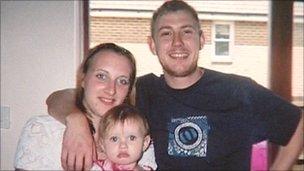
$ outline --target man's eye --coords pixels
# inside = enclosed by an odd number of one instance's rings
[[[118,78],[117,81],[120,85],[129,85],[130,83],[129,79],[127,78]]]
[[[119,141],[118,140],[118,137],[112,137],[111,136],[110,141],[115,142]]]
[[[187,34],[192,34],[194,32],[191,30],[184,30],[184,33]]]
[[[128,138],[132,141],[135,141],[136,140],[136,136],[132,135]]]
[[[163,31],[163,33],[162,31],[160,35],[161,37],[166,36],[171,36],[173,34],[171,32],[167,31]]]

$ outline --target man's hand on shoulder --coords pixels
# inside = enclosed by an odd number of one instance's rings
[[[80,113],[74,113],[66,116],[66,125],[67,127],[64,134],[62,148],[61,162],[64,170],[89,170],[92,166],[93,162],[96,158],[96,153],[94,140],[92,135],[90,131],[88,122],[84,114]]]

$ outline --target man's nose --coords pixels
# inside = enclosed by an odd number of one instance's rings
[[[173,41],[173,45],[178,46],[179,46],[183,44],[182,35],[181,37],[180,33],[174,33]]]

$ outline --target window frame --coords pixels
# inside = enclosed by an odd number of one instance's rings
[[[235,30],[234,29],[234,22],[232,21],[214,21],[212,24],[212,57],[211,61],[213,62],[230,63],[233,61],[233,57],[234,39],[234,34]],[[226,39],[217,39],[216,36],[216,25],[228,25],[229,27],[229,39],[225,40]],[[216,42],[228,42],[229,44],[228,46],[229,50],[229,54],[227,55],[216,55]]]

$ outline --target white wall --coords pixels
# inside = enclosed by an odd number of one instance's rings
[[[79,1],[1,1],[1,108],[5,106],[10,108],[10,125],[9,129],[5,129],[1,128],[1,166],[0,170],[13,170],[13,160],[18,139],[22,128],[25,123],[31,116],[41,114],[47,114],[46,109],[45,100],[49,94],[55,90],[75,86],[75,72],[78,65],[80,57],[79,22]]]

